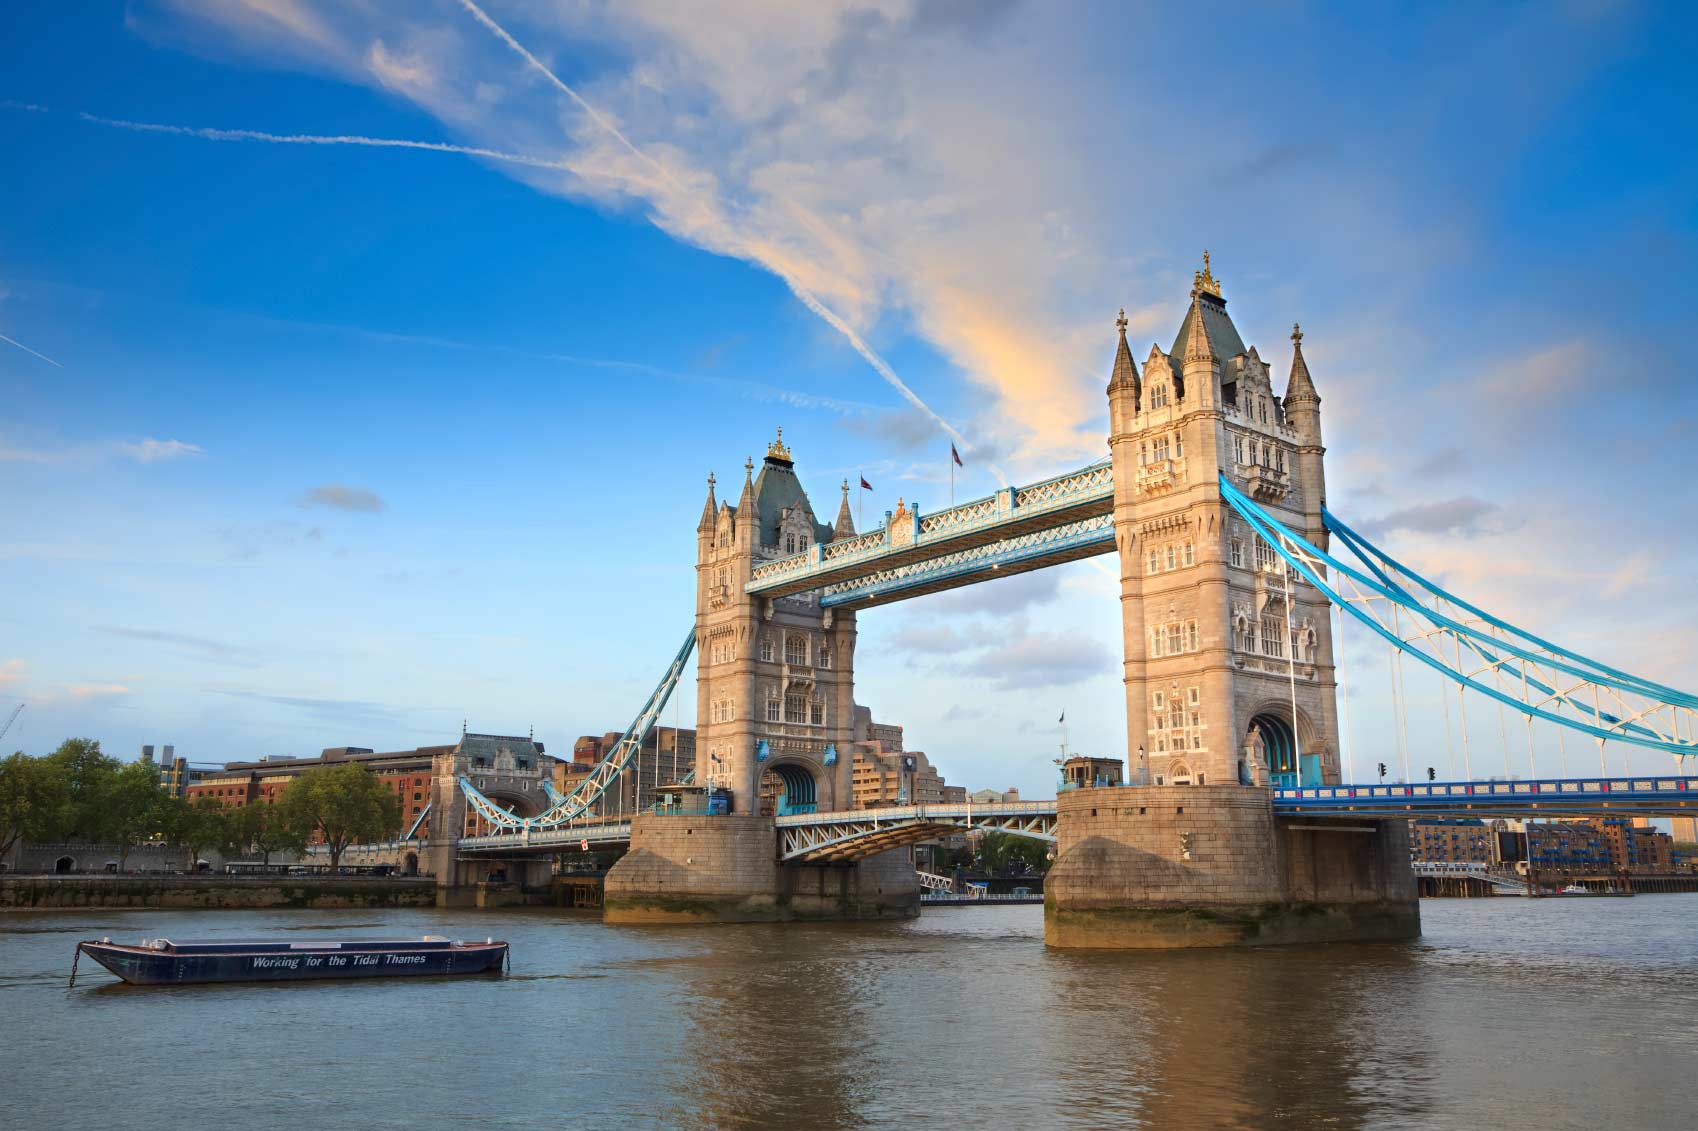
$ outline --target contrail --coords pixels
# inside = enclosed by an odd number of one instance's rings
[[[467,12],[555,87],[583,110],[586,115],[630,153],[653,169],[686,197],[696,195],[667,169],[633,142],[611,121],[521,44],[473,0],[457,0]],[[963,447],[971,447],[966,438],[919,397],[863,338],[816,295],[792,276],[768,263],[760,264],[779,277],[810,310],[841,334],[880,376],[954,441]],[[993,467],[1000,479],[1003,475]]]
[[[281,144],[347,146],[411,149],[478,157],[536,168],[567,170],[566,164],[562,161],[477,147],[407,139],[381,138],[357,135],[283,135],[254,130],[193,127],[108,118],[81,111],[78,117],[92,123],[139,132],[161,133],[217,141],[256,141]]]
[[[0,340],[5,342],[27,353],[56,367],[63,368],[61,363],[1,333]]]

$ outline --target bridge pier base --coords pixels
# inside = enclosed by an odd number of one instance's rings
[[[915,917],[919,912],[919,889],[909,850],[898,849],[848,865],[787,865],[777,860],[775,827],[772,818],[744,815],[641,815],[633,819],[630,850],[608,871],[604,891],[604,920],[611,923],[721,923],[796,920],[849,920]]]
[[[1057,859],[1045,881],[1045,941],[1061,948],[1160,949],[1414,938],[1420,931],[1416,882],[1409,865],[1408,827],[1400,820],[1273,817],[1270,790],[1254,787],[1223,785],[1095,788],[1063,792],[1058,799]]]

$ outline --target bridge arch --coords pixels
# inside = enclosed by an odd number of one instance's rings
[[[781,815],[817,811],[819,790],[817,778],[812,768],[802,763],[794,762],[779,762],[768,766],[762,776],[760,792],[762,812]]]
[[[1302,782],[1300,755],[1321,754],[1319,737],[1307,716],[1299,710],[1294,719],[1290,703],[1265,701],[1253,711],[1240,742],[1239,757],[1240,780],[1247,780],[1255,771],[1265,775],[1263,780],[1278,786],[1295,786]]]

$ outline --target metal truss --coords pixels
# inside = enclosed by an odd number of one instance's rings
[[[835,584],[854,582],[896,566],[902,566],[972,546],[998,542],[1112,511],[1114,485],[1112,463],[1106,461],[1022,487],[1007,487],[993,495],[924,515],[917,508],[899,510],[887,525],[851,538],[809,547],[808,551],[755,565],[745,592],[775,597],[822,589]]]
[[[911,590],[933,591],[975,581],[989,580],[999,574],[1013,574],[1115,550],[1113,514],[1107,513],[879,571],[825,587],[820,598],[821,607],[865,606],[900,595],[917,595]]]
[[[406,842],[415,839],[423,823],[429,816],[433,803],[427,802],[411,825],[403,835],[401,839]]]
[[[1284,815],[1426,816],[1431,815],[1522,817],[1559,816],[1665,816],[1698,815],[1698,777],[1644,777],[1473,781],[1361,786],[1323,786],[1273,790],[1274,812]]]
[[[593,847],[604,847],[629,843],[631,832],[631,820],[590,820],[571,825],[559,825],[548,828],[524,828],[514,832],[460,838],[457,849],[462,853],[509,855],[553,855],[582,848],[585,843]]]
[[[947,892],[954,892],[954,881],[948,877],[922,871],[916,871],[916,875],[921,887],[928,890]]]
[[[1698,751],[1698,698],[1626,673],[1557,646],[1466,603],[1397,562],[1327,512],[1322,512],[1326,526],[1365,568],[1355,568],[1295,534],[1221,476],[1222,496],[1291,568],[1398,651],[1416,659],[1457,684],[1476,691],[1523,714],[1596,739],[1624,742],[1672,754],[1679,765]]]
[[[1055,842],[1056,810],[1054,801],[1030,801],[978,806],[967,803],[926,804],[776,818],[780,860],[788,862],[819,863],[847,863],[911,844],[977,829],[1003,832],[1051,842]]]
[[[583,817],[599,802],[610,788],[615,788],[628,764],[632,761],[655,724],[676,687],[695,646],[695,633],[693,625],[665,674],[646,702],[642,710],[618,742],[571,793],[562,798],[550,783],[543,783],[552,804],[548,810],[536,817],[522,818],[502,808],[475,788],[467,777],[461,777],[459,785],[468,802],[481,817],[500,829],[542,829],[564,825]]]

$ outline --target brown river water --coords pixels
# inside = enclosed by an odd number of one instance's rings
[[[1406,1128],[1437,1129],[1698,1128],[1698,894],[1627,898],[1425,900],[1419,942],[1159,953],[1060,952],[1043,947],[1041,906],[933,909],[912,923],[620,929],[565,912],[62,912],[0,914],[0,1128],[116,1131],[613,1128]],[[308,936],[327,933],[508,938],[514,949],[508,977],[251,986],[125,987],[85,960],[74,990],[64,986],[78,938]]]

